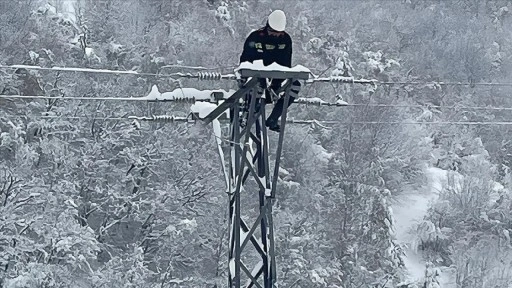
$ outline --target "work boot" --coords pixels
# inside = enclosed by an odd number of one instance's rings
[[[277,120],[274,120],[269,118],[265,121],[265,125],[269,128],[269,130],[277,132],[280,132],[280,125],[279,125]]]

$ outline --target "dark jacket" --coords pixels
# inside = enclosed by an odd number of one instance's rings
[[[266,26],[251,33],[247,38],[245,42],[242,54],[240,57],[240,63],[248,61],[252,63],[255,60],[262,60],[265,66],[275,63],[287,67],[291,67],[292,49],[292,41],[290,36],[285,32],[273,32],[268,30]]]

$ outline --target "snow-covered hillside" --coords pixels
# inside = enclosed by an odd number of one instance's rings
[[[398,197],[393,205],[393,209],[395,222],[395,234],[398,241],[404,248],[406,255],[404,260],[411,282],[421,281],[425,278],[425,274],[427,263],[423,258],[421,252],[414,247],[414,234],[417,226],[424,218],[432,202],[438,198],[439,193],[446,184],[447,176],[447,171],[434,167],[426,168],[426,175],[428,179],[427,185],[421,189],[416,190],[414,189],[408,191]],[[456,287],[451,274],[446,268],[440,268],[441,274],[439,278],[440,282],[440,287],[447,288]]]

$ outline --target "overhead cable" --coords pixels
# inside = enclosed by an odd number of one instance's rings
[[[299,104],[315,106],[321,106],[344,107],[366,107],[389,108],[407,108],[430,109],[436,108],[439,109],[450,109],[473,110],[512,110],[512,107],[504,107],[482,106],[475,106],[453,105],[447,105],[417,104],[392,104],[370,103],[348,103],[344,101],[339,100],[336,102],[329,102],[322,100],[319,98],[309,98],[301,97],[296,99],[295,103]]]
[[[286,123],[295,124],[314,124],[337,125],[342,125],[346,126],[355,125],[452,125],[475,126],[505,126],[512,125],[512,121],[434,121],[430,122],[416,121],[352,121],[329,120],[307,119],[300,119],[288,118]],[[97,117],[75,116],[45,115],[31,115],[28,117],[47,119],[81,120],[117,121],[126,120],[132,120],[155,122],[180,122],[195,123],[199,121],[199,118],[196,122],[193,118],[183,116],[165,115],[141,116],[113,117]],[[218,119],[224,122],[230,121],[228,119]],[[13,116],[9,116],[5,117],[0,117],[0,119],[4,118],[13,118]],[[20,117],[29,118],[25,115],[16,115]]]
[[[184,98],[157,99],[153,98],[139,97],[94,97],[86,96],[82,97],[62,96],[49,96],[27,95],[0,95],[0,99],[34,99],[57,100],[85,101],[120,101],[150,102],[188,102],[201,101],[209,102],[213,101],[210,99],[194,98],[195,97],[188,98],[182,97]]]
[[[390,104],[368,103],[348,103],[343,101],[333,102],[324,101],[318,98],[309,98],[301,97],[296,99],[296,104],[302,105],[319,106],[342,107],[365,107],[388,108],[406,108],[429,109],[436,109],[485,110],[508,111],[512,111],[512,107],[477,106],[450,105],[412,104]],[[212,102],[211,99],[192,98],[190,99],[185,98],[167,99],[157,99],[141,97],[83,97],[61,96],[50,96],[28,95],[4,95],[0,94],[0,99],[39,99],[60,100],[83,101],[116,101],[155,102],[164,102],[168,101],[173,102],[184,102],[199,101]]]
[[[237,80],[236,74],[221,74],[217,72],[199,72],[195,74],[189,73],[184,73],[180,72],[167,74],[157,73],[144,73],[135,71],[125,70],[93,69],[95,68],[61,67],[44,67],[28,65],[0,65],[0,69],[20,69],[35,70],[50,71],[73,72],[94,73],[118,75],[125,75],[148,76],[176,78],[185,78],[203,80]],[[459,82],[437,81],[380,81],[373,79],[356,79],[352,77],[333,76],[329,77],[316,77],[305,81],[308,83],[328,82],[335,83],[358,84],[385,85],[425,85],[452,86],[491,86],[512,87],[512,82],[506,82],[502,83],[496,82]],[[215,70],[215,68],[199,67],[175,65],[169,65],[163,67],[180,67],[198,70]]]
[[[68,72],[95,73],[99,74],[122,75],[147,76],[163,77],[170,78],[185,78],[203,80],[235,80],[236,78],[235,74],[226,74],[224,75],[217,72],[199,72],[195,74],[189,73],[184,73],[180,72],[167,74],[155,73],[144,73],[135,71],[127,70],[120,70],[98,69],[89,68],[67,67],[45,67],[26,65],[0,65],[0,69],[19,69],[36,70],[45,71]]]

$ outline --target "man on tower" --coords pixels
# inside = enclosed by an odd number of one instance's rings
[[[252,62],[256,60],[263,60],[263,64],[266,66],[274,63],[291,68],[292,48],[292,40],[288,33],[284,32],[286,25],[286,17],[284,12],[280,10],[274,10],[268,17],[266,26],[252,32],[246,39],[240,59],[240,63],[245,62]],[[278,132],[280,131],[278,120],[282,113],[284,108],[284,98],[280,98],[277,102],[269,117],[267,119],[265,124],[271,130]],[[291,88],[288,106],[292,104],[297,96],[301,86],[299,81],[294,81]],[[283,79],[272,79],[270,89],[276,92],[281,86]],[[272,103],[272,97],[269,91],[265,90],[267,103]],[[261,86],[266,89],[266,79],[262,79]]]

